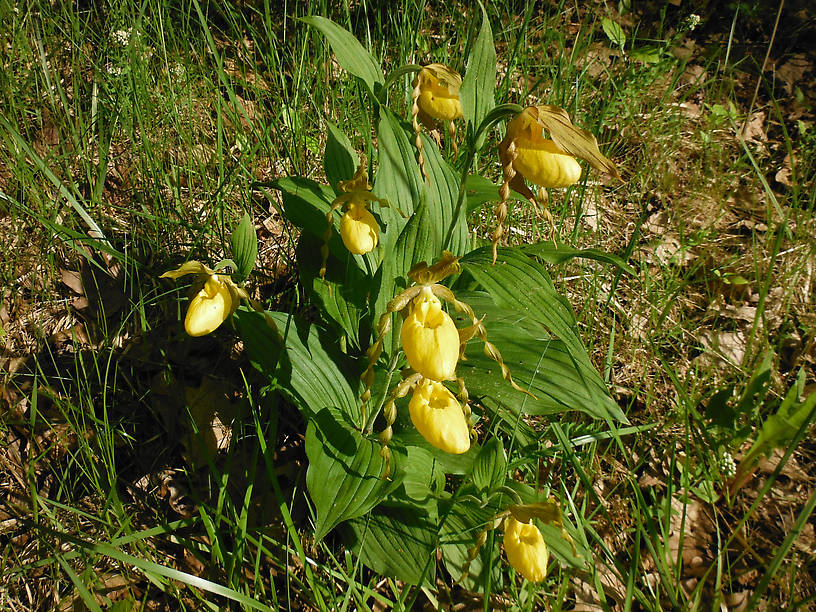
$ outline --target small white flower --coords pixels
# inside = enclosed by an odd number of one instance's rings
[[[132,28],[127,30],[118,30],[112,33],[111,37],[113,41],[123,47],[128,45],[132,31]]]

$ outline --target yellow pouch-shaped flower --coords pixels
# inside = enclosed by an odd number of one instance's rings
[[[410,366],[425,378],[438,381],[455,379],[455,370],[459,355],[460,340],[458,331],[452,319],[442,308],[441,303],[428,287],[424,287],[420,293],[413,299],[409,313],[401,328],[402,346]]]
[[[425,379],[415,388],[409,404],[409,411],[413,424],[422,436],[433,446],[449,453],[458,454],[466,452],[470,447],[469,429],[461,406],[453,394],[441,383]]]
[[[504,526],[504,547],[508,562],[514,569],[531,582],[541,582],[545,577],[547,572],[548,556],[548,550],[540,531],[531,520],[527,523],[521,522],[510,516],[505,519]]]
[[[516,156],[512,166],[525,178],[542,187],[553,188],[566,187],[577,182],[581,174],[581,167],[573,156],[560,149],[552,140],[544,138],[541,126],[526,109],[508,124],[506,138],[515,142]]]
[[[454,71],[441,64],[429,64],[420,71],[414,81],[414,87],[419,87],[419,95],[417,99],[417,105],[422,112],[435,119],[451,121],[463,116],[459,93],[462,81],[460,75]]]
[[[526,178],[539,186],[553,188],[567,187],[577,182],[581,175],[581,168],[575,158],[564,152],[551,140],[543,140],[536,148],[518,148],[514,166],[516,170]]]
[[[370,252],[377,246],[380,228],[373,214],[368,209],[364,200],[351,200],[346,211],[341,218],[340,227],[340,234],[344,245],[352,254],[364,254]]]
[[[218,328],[235,310],[241,301],[234,286],[229,278],[218,274],[212,274],[207,279],[204,286],[192,300],[188,308],[185,320],[185,329],[189,335],[194,337],[206,335]]]

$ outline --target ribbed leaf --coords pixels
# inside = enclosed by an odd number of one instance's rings
[[[375,83],[383,84],[384,76],[380,65],[374,58],[351,33],[334,22],[321,16],[302,17],[302,21],[319,29],[330,44],[340,66],[347,71],[363,80],[371,92],[375,93]]]
[[[234,320],[245,349],[253,365],[271,379],[276,380],[278,385],[308,419],[326,407],[336,407],[343,411],[354,423],[359,420],[359,405],[360,385],[358,364],[353,363],[338,350],[336,338],[319,327],[297,319],[285,313],[267,312],[285,338],[285,351],[281,353],[278,335],[267,323],[263,315],[243,307],[234,314]]]
[[[417,163],[415,149],[409,141],[404,128],[396,117],[390,110],[383,106],[380,110],[380,119],[377,129],[379,154],[374,193],[395,205],[408,217],[414,212],[414,203],[419,201],[422,186],[422,182]]]
[[[596,418],[612,418],[625,422],[625,417],[615,402],[608,394],[602,379],[594,368],[572,358],[563,342],[551,337],[540,322],[516,309],[497,306],[488,294],[457,292],[458,297],[471,305],[478,316],[486,315],[484,321],[488,339],[498,348],[516,383],[533,394],[534,398],[513,389],[502,377],[497,364],[483,353],[477,339],[470,342],[466,353],[467,359],[458,364],[457,373],[464,378],[471,396],[479,396],[489,405],[498,403],[509,408],[516,414],[521,413],[535,415],[558,414],[575,409]],[[460,328],[466,321],[459,315],[454,315]]]
[[[408,497],[419,502],[431,503],[431,497],[437,495],[444,489],[445,475],[429,450],[416,446],[407,446],[407,465],[410,465],[410,469],[406,470],[403,480],[403,486]]]
[[[257,256],[258,248],[258,243],[254,225],[249,215],[245,213],[238,225],[231,235],[230,239],[233,259],[237,266],[236,272],[241,279],[245,279],[254,268]]]
[[[433,587],[436,565],[434,553],[436,546],[437,529],[429,519],[423,508],[408,505],[400,507],[390,506],[380,506],[368,516],[349,521],[345,532],[347,543],[361,558],[364,563],[378,573],[412,584]]]
[[[327,122],[327,139],[324,156],[324,171],[331,186],[336,189],[338,182],[344,180],[348,180],[352,178],[359,163],[359,158],[345,133],[331,122]]]
[[[452,222],[458,198],[459,186],[459,178],[443,158],[435,142],[423,133],[422,137],[426,171],[430,180],[422,184],[427,195],[428,213],[426,220],[432,233],[435,258],[441,255],[444,239]],[[459,212],[448,249],[457,256],[466,252],[469,246],[469,236],[466,218],[466,208],[464,205]]]
[[[393,480],[382,478],[385,468],[384,460],[379,456],[380,444],[363,437],[344,413],[330,406],[318,412],[308,424],[306,435],[306,451],[309,462],[306,479],[308,489],[316,510],[315,539],[319,541],[340,522],[363,515],[384,499],[386,495],[400,484],[396,467],[398,454],[392,450],[392,468]]]
[[[506,478],[507,461],[503,445],[499,438],[493,437],[484,444],[479,453],[474,464],[473,475],[473,483],[480,492],[491,492],[503,484]]]
[[[566,349],[565,358],[570,358],[574,363],[573,370],[580,379],[580,387],[586,390],[596,407],[590,414],[601,417],[608,412],[624,423],[628,421],[609,395],[603,382],[591,362],[578,332],[574,315],[568,302],[556,292],[551,280],[542,266],[516,249],[500,248],[496,264],[492,266],[492,256],[489,247],[472,251],[459,262],[491,295],[496,305],[518,313],[542,325],[559,339]],[[536,380],[541,374],[536,363],[527,363],[528,374]],[[508,364],[519,369],[510,358],[505,358]],[[573,409],[585,409],[573,405]]]
[[[494,93],[496,80],[496,56],[492,31],[487,13],[480,1],[480,6],[482,13],[482,23],[479,33],[468,58],[467,67],[460,92],[460,96],[465,119],[474,131],[488,113],[495,105]]]

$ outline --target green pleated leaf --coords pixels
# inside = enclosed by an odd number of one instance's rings
[[[340,66],[348,72],[356,76],[365,82],[371,92],[376,93],[374,84],[383,84],[384,76],[380,65],[374,58],[351,33],[334,22],[321,16],[302,17],[302,21],[317,28],[323,34],[330,44]]]
[[[622,422],[628,422],[616,403],[610,397],[603,381],[591,362],[578,332],[576,320],[568,302],[556,292],[551,280],[542,266],[516,249],[500,248],[496,264],[492,266],[492,255],[489,247],[470,252],[459,262],[491,295],[496,305],[518,313],[524,318],[542,325],[560,341],[565,351],[559,356],[558,343],[553,343],[546,349],[556,351],[552,355],[554,362],[561,361],[564,365],[561,371],[566,372],[567,360],[571,360],[574,367],[570,369],[578,378],[577,382],[570,379],[566,392],[570,393],[578,389],[584,389],[591,399],[589,403],[595,405],[594,410],[582,402],[565,408],[585,411],[598,417],[604,417],[608,414]],[[509,356],[504,358],[514,376],[513,368],[519,370],[519,381],[525,380],[521,373],[525,371],[531,382],[539,388],[545,382],[536,383],[547,372],[541,372],[537,358],[534,363],[528,359],[517,366]],[[508,349],[520,351],[525,348],[521,346],[510,346],[513,338],[507,338]],[[537,409],[547,413],[554,408],[553,404],[541,406]],[[537,331],[535,337],[543,339],[544,335]],[[526,401],[519,409],[528,410]],[[490,339],[490,326],[486,320],[487,331]],[[504,352],[503,346],[497,344],[500,351]]]
[[[444,563],[453,580],[457,581],[461,579],[469,549],[475,545],[479,535],[495,516],[495,511],[490,508],[481,508],[474,504],[455,503],[446,517],[440,533],[440,546]],[[501,531],[493,531],[492,536],[498,539],[490,547],[490,531],[486,542],[470,565],[468,575],[462,582],[463,587],[472,592],[483,592],[485,580],[485,568],[491,568],[490,580],[492,590],[501,590],[502,581],[501,562],[499,556],[500,548],[498,544],[501,539]]]
[[[430,502],[429,498],[437,495],[444,489],[445,479],[445,474],[440,465],[434,458],[433,454],[426,449],[416,446],[407,446],[407,463],[410,467],[405,473],[402,484],[408,497],[419,502]]]
[[[517,413],[537,415],[556,414],[576,410],[597,418],[611,418],[625,422],[625,417],[615,401],[608,394],[604,383],[594,367],[573,359],[563,342],[552,337],[540,322],[516,309],[498,306],[488,294],[457,292],[458,298],[469,303],[479,317],[485,315],[484,323],[489,341],[497,346],[517,385],[536,396],[531,397],[512,388],[503,378],[497,363],[484,354],[478,340],[472,340],[467,347],[466,359],[457,365],[457,373],[464,378],[470,395],[481,397],[481,402],[491,405],[501,404]],[[460,314],[453,314],[459,327],[468,322]]]
[[[408,583],[432,588],[434,584],[436,565],[434,552],[436,547],[436,526],[431,522],[422,506],[381,506],[367,516],[355,519],[347,523],[344,532],[347,543],[360,557],[365,564],[379,574],[395,578]]]
[[[565,343],[575,358],[586,358],[586,351],[578,333],[576,320],[569,303],[557,293],[549,276],[542,266],[517,249],[500,247],[495,265],[493,265],[491,249],[486,247],[469,252],[459,263],[491,294],[496,304],[519,311],[542,323]]]
[[[619,256],[595,249],[577,249],[562,243],[554,244],[551,240],[529,245],[522,245],[521,250],[526,253],[537,257],[552,264],[560,264],[577,257],[586,259],[590,259],[614,265],[632,275],[637,275],[636,271]]]
[[[285,350],[281,351],[279,336],[267,323],[263,315],[241,306],[233,317],[245,349],[253,365],[278,385],[308,419],[326,407],[338,408],[354,422],[359,421],[360,367],[339,351],[336,337],[320,327],[279,312],[266,312],[276,324],[281,335],[285,337]]]
[[[461,102],[465,119],[469,125],[469,130],[475,130],[490,111],[495,105],[494,93],[496,80],[496,56],[492,31],[487,13],[480,1],[480,6],[482,13],[482,23],[479,33],[468,58],[467,66],[460,93]],[[479,139],[484,140],[486,133]],[[479,141],[477,148],[482,145]]]
[[[374,193],[398,207],[407,217],[414,212],[414,204],[419,201],[422,188],[422,180],[418,167],[415,150],[398,118],[387,108],[383,106],[380,109],[380,120],[377,127],[377,134],[379,154]]]
[[[473,475],[473,482],[479,492],[492,492],[505,483],[506,477],[507,461],[503,445],[499,438],[493,437],[482,446],[474,464]]]
[[[381,478],[385,470],[384,460],[380,456],[380,444],[361,435],[347,415],[331,406],[318,412],[309,422],[306,434],[306,451],[309,462],[306,479],[308,489],[316,510],[315,538],[318,542],[332,529],[341,522],[363,515],[384,499],[387,494],[399,485],[398,453],[392,448],[392,480]]]
[[[467,251],[469,246],[469,236],[466,218],[466,205],[462,206],[455,221],[454,217],[459,191],[459,178],[443,158],[436,143],[428,135],[422,134],[425,168],[430,181],[423,183],[428,207],[428,213],[425,221],[429,226],[433,238],[432,249],[435,254],[434,259],[438,258],[445,246],[444,241],[452,223],[456,223],[447,249],[457,256]]]
[[[339,181],[348,180],[352,178],[360,162],[357,154],[345,133],[331,122],[327,122],[327,139],[324,156],[324,171],[331,186],[336,189]]]
[[[236,272],[240,279],[246,279],[255,265],[258,249],[258,243],[254,225],[249,215],[245,213],[238,225],[231,235],[230,240],[233,259],[237,267]]]

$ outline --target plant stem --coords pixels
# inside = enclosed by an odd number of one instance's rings
[[[475,157],[475,140],[468,149],[468,155],[463,166],[460,182],[457,201],[450,224],[443,243],[443,250],[448,250],[453,233],[462,210],[466,194],[466,181],[468,172],[472,165]]]
[[[363,433],[366,435],[370,434],[373,428],[373,425],[377,417],[382,410],[388,396],[388,392],[394,372],[396,369],[398,358],[398,354],[394,354],[389,362],[385,388],[385,392],[382,397],[377,408],[373,411],[368,419],[363,424]]]

